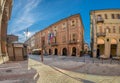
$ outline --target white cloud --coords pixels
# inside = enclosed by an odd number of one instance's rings
[[[9,30],[8,33],[11,34],[9,33],[16,34],[17,36],[17,33],[20,37],[20,38],[23,37],[23,34],[18,34],[20,31],[24,30],[34,24],[38,19],[35,18],[35,14],[32,12],[34,9],[35,8],[39,5],[42,0],[25,0],[27,1],[21,0],[16,0],[15,4],[13,6],[13,11],[12,15],[13,13],[12,18],[13,16],[12,20],[9,24],[8,29]],[[16,4],[17,3],[19,4]]]
[[[19,42],[23,42],[27,40],[29,38],[34,34],[35,34],[35,31],[31,32],[28,32],[28,34],[25,33],[27,32],[20,33],[22,34],[16,33],[16,34],[19,38]],[[27,39],[26,36],[26,34],[27,35]]]

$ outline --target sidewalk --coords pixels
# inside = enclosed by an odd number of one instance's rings
[[[80,57],[64,56],[54,56],[48,55],[50,56],[44,56],[44,64],[51,66],[53,66],[61,69],[75,72],[89,74],[95,75],[110,76],[120,76],[120,70],[119,72],[120,68],[120,64],[116,63],[111,64],[109,63],[101,63],[101,60],[97,59],[96,58],[96,62],[94,63],[90,60],[93,58],[86,57],[86,61],[84,63],[84,57]],[[40,61],[40,56],[32,55],[28,57],[31,57],[29,58],[36,60],[36,61]]]
[[[37,83],[119,83],[120,81],[120,76],[106,76],[94,75],[79,73],[77,73],[70,71],[65,70],[51,66],[45,65],[45,64],[40,62],[33,59],[29,59],[28,62],[29,68],[32,68],[36,70],[37,71],[36,78],[37,80],[38,78]]]
[[[35,81],[33,78],[36,73],[36,71],[32,69],[30,70],[28,70],[28,61],[13,61],[15,62],[10,62],[3,64],[0,65],[0,83],[36,83],[36,79]]]
[[[113,64],[112,66],[107,64],[99,64],[99,67],[98,64],[89,63],[79,62],[72,60],[74,61],[69,60],[68,58],[72,58],[70,57],[69,57],[66,59],[65,57],[47,58],[44,57],[44,63],[41,63],[40,61],[40,57],[38,56],[36,61],[34,58],[29,58],[28,61],[8,62],[10,63],[2,64],[0,66],[0,83],[118,83],[120,82],[119,67],[120,65],[118,64]],[[115,75],[108,76],[102,75],[96,75],[90,74],[90,70],[95,71],[100,71],[100,68],[104,69],[103,68],[105,67],[108,69],[105,69],[107,71],[118,72],[118,74],[115,73]],[[81,70],[85,70],[85,72],[81,73]],[[96,67],[92,68],[94,67],[91,65],[96,65]],[[109,69],[115,69],[114,71]],[[104,72],[102,72],[106,74],[105,70]],[[115,68],[118,66],[118,69]],[[95,69],[98,68],[99,70]],[[86,66],[84,65],[87,64]],[[76,71],[78,72],[73,72]]]

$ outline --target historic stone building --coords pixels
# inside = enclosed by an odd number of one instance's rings
[[[3,61],[3,55],[5,57],[7,54],[7,49],[6,47],[7,43],[6,45],[7,34],[7,30],[8,20],[10,19],[12,7],[12,0],[0,0],[0,63],[4,62]]]
[[[33,49],[31,50],[37,49],[41,50],[39,51],[44,50],[43,53],[46,53],[50,55],[67,55],[72,56],[70,55],[76,56],[80,56],[80,51],[84,50],[83,49],[84,43],[84,30],[81,18],[79,14],[75,14],[77,15],[73,15],[67,18],[61,20],[49,26],[43,30],[42,30],[38,32],[26,41],[26,42],[28,45],[29,49]]]
[[[107,58],[115,56],[120,56],[120,10],[118,9],[110,9],[108,10],[99,10],[91,11],[90,15],[91,19],[90,25],[91,29],[91,45],[93,57],[100,57],[98,56],[103,55]]]
[[[18,36],[11,34],[12,35],[7,35],[7,42],[8,44],[12,43],[16,41],[18,41]]]

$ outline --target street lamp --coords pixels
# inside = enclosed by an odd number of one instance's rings
[[[30,32],[26,31],[27,32],[24,32],[26,40],[28,40],[26,39],[30,36]]]

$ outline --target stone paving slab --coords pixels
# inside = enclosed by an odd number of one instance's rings
[[[120,68],[120,65],[115,63],[114,64],[106,63],[98,62],[99,61],[103,61],[102,60],[96,59],[97,61],[97,62],[94,63],[90,62],[88,62],[84,61],[86,62],[76,61],[74,60],[80,58],[78,57],[73,57],[73,60],[72,57],[66,57],[62,56],[64,57],[60,56],[59,57],[55,56],[53,59],[53,56],[47,56],[45,57],[44,58],[44,64],[57,67],[63,69],[72,71],[81,73],[85,73],[99,75],[115,76],[120,76],[120,70],[119,72]],[[92,59],[87,57],[88,61],[92,61],[90,60]],[[63,57],[64,59],[64,60],[62,59]],[[109,59],[108,61],[110,61]]]
[[[36,73],[36,71],[32,69],[30,70],[28,70],[28,62],[26,61],[19,61],[17,62],[12,62],[0,65],[0,83],[36,83],[36,79],[35,81],[33,78]]]
[[[83,83],[78,80],[72,78],[59,72],[60,71],[57,71],[53,68],[49,66],[43,64],[33,60],[29,60],[30,64],[29,62],[31,68],[32,68],[36,69],[39,74],[39,77],[37,83]],[[38,66],[34,65],[36,64],[40,66]]]
[[[4,79],[6,80],[1,80],[0,83],[119,83],[120,81],[120,76],[111,76],[97,75],[93,75],[89,74],[90,72],[87,66],[84,65],[87,64],[91,66],[96,64],[96,65],[102,65],[102,67],[106,66],[106,64],[97,64],[97,63],[93,64],[94,63],[80,62],[75,56],[74,60],[70,60],[73,58],[71,57],[70,57],[66,59],[66,57],[57,57],[57,56],[53,59],[52,60],[49,56],[49,60],[48,58],[45,58],[45,63],[41,63],[40,60],[41,59],[37,57],[35,57],[39,59],[37,60],[29,58],[29,60],[24,62],[24,61],[12,63],[1,65],[0,66],[2,68],[6,68],[8,64],[8,69],[11,69],[12,69],[12,72],[7,73],[6,71],[7,69],[3,70],[4,69],[0,69],[0,78]],[[107,64],[109,70],[109,66],[114,69],[115,68],[118,66],[120,66],[119,64]],[[84,69],[88,72],[82,73],[80,73],[79,71],[82,67]],[[10,66],[15,67],[13,66],[17,66],[20,68],[9,68]],[[57,67],[61,67],[62,64],[63,69]],[[79,72],[74,72],[73,72],[73,70],[75,70]],[[75,61],[76,58],[79,61]],[[34,72],[35,72],[37,72],[36,76],[35,74]],[[89,62],[89,59],[85,59],[88,60]],[[92,70],[90,67],[89,68]],[[33,70],[35,71],[33,72]],[[27,70],[28,69],[30,70]],[[118,72],[119,74],[119,71]]]
[[[119,83],[120,76],[108,76],[94,75],[86,74],[78,73],[70,71],[65,70],[55,67],[46,65],[40,62],[35,60],[29,59],[29,67],[33,68],[37,71],[39,76],[38,75],[38,79],[37,83]],[[36,65],[37,63],[37,67]]]

